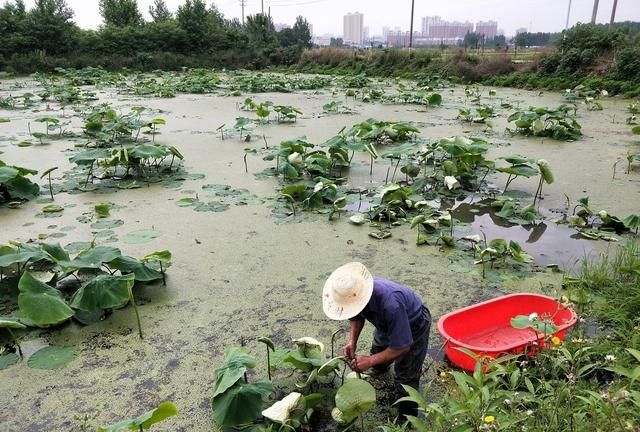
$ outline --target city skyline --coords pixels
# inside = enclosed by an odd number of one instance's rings
[[[409,29],[411,0],[403,0],[393,3],[393,8],[389,8],[389,2],[381,0],[245,0],[245,16],[260,13],[263,3],[266,14],[270,7],[273,22],[293,24],[297,15],[302,15],[313,26],[315,35],[332,34],[340,37],[343,32],[343,16],[349,12],[358,11],[364,14],[364,26],[369,28],[370,35],[382,35],[382,27],[400,27],[404,32]],[[555,32],[564,30],[567,10],[568,0],[520,0],[516,2],[504,0],[453,0],[446,2],[423,1],[415,2],[414,30],[420,30],[422,17],[439,16],[448,21],[497,21],[506,35],[515,35],[516,29],[525,28],[534,32]],[[75,13],[74,21],[82,28],[98,28],[102,22],[99,13],[98,0],[65,0]],[[573,0],[569,25],[590,21],[594,0]],[[616,21],[640,21],[640,9],[637,0],[619,0]],[[222,0],[213,2],[227,19],[240,18],[242,14],[240,0]],[[596,22],[605,23],[609,21],[613,0],[600,0]],[[148,9],[153,0],[138,0],[139,8],[146,20],[150,20]],[[169,9],[174,13],[185,0],[166,0]],[[36,0],[25,0],[27,7],[32,7]]]

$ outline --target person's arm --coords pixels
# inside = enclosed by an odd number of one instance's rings
[[[347,344],[343,349],[343,353],[346,358],[350,360],[354,359],[357,348],[357,343],[362,329],[364,325],[364,319],[350,320],[350,335],[349,340]]]
[[[410,346],[406,347],[406,348],[399,350],[388,348],[378,353],[368,356],[355,356],[351,365],[354,371],[359,372],[363,372],[370,368],[378,365],[389,364],[410,351]]]

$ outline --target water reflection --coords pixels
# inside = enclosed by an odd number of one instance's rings
[[[471,225],[471,234],[485,234],[488,240],[496,238],[503,238],[508,241],[513,240],[521,244],[528,254],[533,256],[536,264],[543,266],[556,263],[562,267],[571,267],[593,249],[593,242],[579,237],[574,229],[548,221],[541,221],[535,224],[525,225],[513,225],[503,218],[496,216],[496,209],[492,208],[488,199],[474,202],[472,197],[460,202],[450,201],[442,201],[439,206],[443,210],[451,210],[452,216],[463,223]],[[458,235],[463,236],[468,234],[459,230]],[[539,210],[544,213],[544,209]]]

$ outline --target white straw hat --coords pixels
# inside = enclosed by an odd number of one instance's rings
[[[352,318],[362,311],[369,301],[372,295],[374,282],[371,274],[367,268],[361,263],[357,262],[350,262],[338,268],[330,275],[325,283],[323,290],[323,308],[324,312],[330,319],[341,320]]]

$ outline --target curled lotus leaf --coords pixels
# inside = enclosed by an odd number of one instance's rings
[[[270,407],[262,411],[262,415],[272,421],[281,424],[286,423],[290,418],[292,411],[303,408],[305,403],[305,399],[301,393],[296,392],[292,392],[281,400],[277,402]]]

